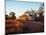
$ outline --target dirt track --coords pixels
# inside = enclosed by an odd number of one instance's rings
[[[10,20],[6,21],[7,23],[5,24],[10,24],[11,26],[10,27],[14,27],[14,29],[10,28],[12,29],[5,33],[7,33],[13,31],[11,32],[15,33],[20,31],[18,30],[21,29],[20,32],[24,33],[22,32],[29,32],[27,33],[31,32],[29,33],[36,32],[44,32],[44,23],[39,22],[35,21],[31,21],[29,20],[21,24],[21,21],[20,23],[19,21],[20,24],[16,23],[20,26],[19,28],[17,26],[15,29],[16,24],[15,20]],[[16,29],[17,27],[18,31]],[[7,26],[9,27],[9,25]],[[21,27],[21,26],[22,26],[23,27]],[[7,30],[8,30],[8,29],[7,28]]]
[[[40,22],[34,21],[27,21],[23,24],[26,24],[24,26],[28,31],[29,32],[43,32],[44,30],[44,25],[42,24],[45,24]]]

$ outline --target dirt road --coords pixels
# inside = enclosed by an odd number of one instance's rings
[[[39,22],[35,21],[26,21],[24,24],[24,26],[25,30],[29,30],[26,32],[43,32],[44,30],[44,23]]]

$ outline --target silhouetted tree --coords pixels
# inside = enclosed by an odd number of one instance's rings
[[[8,19],[8,15],[6,13],[5,18],[6,19]]]
[[[10,15],[12,19],[16,19],[15,13],[14,12],[10,12],[9,15]]]
[[[44,12],[44,4],[43,2],[40,6],[39,11],[38,9],[40,16],[43,16]]]

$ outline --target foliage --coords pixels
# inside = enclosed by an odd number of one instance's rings
[[[8,15],[6,13],[5,18],[6,19],[8,19]]]
[[[40,16],[43,16],[44,10],[44,3],[42,3],[38,11],[40,14]]]
[[[16,17],[14,12],[10,12],[9,14],[11,17],[11,19],[15,19]]]

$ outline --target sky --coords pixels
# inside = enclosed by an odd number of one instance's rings
[[[17,17],[21,16],[24,12],[29,10],[29,12],[32,8],[34,10],[38,10],[41,4],[41,2],[25,2],[21,1],[20,3],[20,1],[10,0],[6,0],[6,14],[9,14],[11,12],[15,12],[16,13],[16,17]]]

